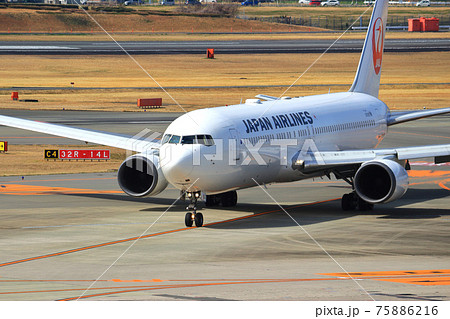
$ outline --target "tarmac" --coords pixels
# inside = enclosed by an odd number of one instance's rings
[[[110,55],[125,54],[139,55],[144,54],[204,54],[208,48],[214,48],[216,54],[296,53],[322,53],[326,51],[330,53],[338,53],[361,52],[364,43],[363,39],[350,40],[342,39],[337,42],[329,39],[304,39],[300,41],[296,40],[244,40],[220,41],[121,41],[120,46],[113,41],[0,41],[0,55],[77,55],[91,55],[106,54]],[[445,38],[429,39],[386,39],[384,52],[425,52],[450,51],[450,46],[449,40]]]
[[[350,189],[343,181],[319,179],[283,184],[267,185],[266,191],[257,187],[239,191],[237,208],[201,208],[205,218],[204,228],[187,228],[183,225],[186,203],[176,200],[180,193],[171,187],[156,197],[133,199],[120,192],[115,173],[48,175],[41,176],[0,177],[0,300],[363,300],[450,300],[450,164],[436,166],[426,159],[412,162],[410,188],[404,197],[391,203],[378,205],[370,212],[345,212],[340,209],[340,197]],[[64,112],[1,111],[5,115],[23,117],[132,135],[145,127],[162,132],[176,114],[170,113],[120,113]],[[390,131],[380,147],[406,146],[449,143],[450,116],[441,116],[390,127]],[[0,136],[11,143],[48,144],[50,139],[44,135],[0,126]],[[64,139],[51,139],[52,144],[74,143]]]

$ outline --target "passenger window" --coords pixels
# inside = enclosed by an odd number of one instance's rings
[[[165,134],[163,138],[161,144],[163,144],[167,143],[170,139],[172,135],[170,134]]]
[[[189,135],[191,136],[183,136],[181,140],[181,144],[195,144],[195,136],[193,135]]]
[[[174,144],[178,144],[180,141],[180,136],[174,135],[170,138],[169,143]]]

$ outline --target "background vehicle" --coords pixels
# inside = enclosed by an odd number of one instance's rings
[[[430,6],[430,1],[428,0],[422,0],[418,2],[417,1],[416,6],[421,6],[426,7]]]
[[[130,6],[137,5],[141,4],[141,1],[129,0],[131,1],[125,1],[124,4],[126,6]]]
[[[243,6],[254,6],[259,4],[259,1],[257,0],[247,0],[243,2],[240,4]]]
[[[321,2],[321,6],[339,6],[340,4],[339,0],[326,0],[328,1]]]
[[[186,0],[185,3],[185,5],[201,5],[200,1],[196,0]]]
[[[302,5],[309,5],[310,1],[311,0],[299,0],[298,3]]]
[[[175,1],[173,0],[162,0],[161,3],[161,5],[175,5]]]
[[[321,4],[321,0],[311,0],[309,3],[310,6],[320,6]]]

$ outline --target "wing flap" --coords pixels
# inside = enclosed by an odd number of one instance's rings
[[[423,146],[411,147],[399,148],[395,151],[397,151],[397,158],[400,160],[414,159],[430,157],[441,157],[450,155],[450,144],[445,145],[437,145]]]
[[[137,152],[143,152],[155,148],[159,148],[160,143],[148,137],[140,136],[131,137],[115,134],[72,127],[28,120],[0,115],[0,125],[24,129],[41,133],[63,137],[82,141],[124,149]]]

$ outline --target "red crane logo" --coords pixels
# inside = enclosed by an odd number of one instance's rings
[[[373,60],[374,70],[377,75],[379,74],[381,67],[382,58],[384,41],[384,33],[383,22],[381,18],[377,18],[374,23],[373,26],[372,31],[373,29],[372,40]]]

